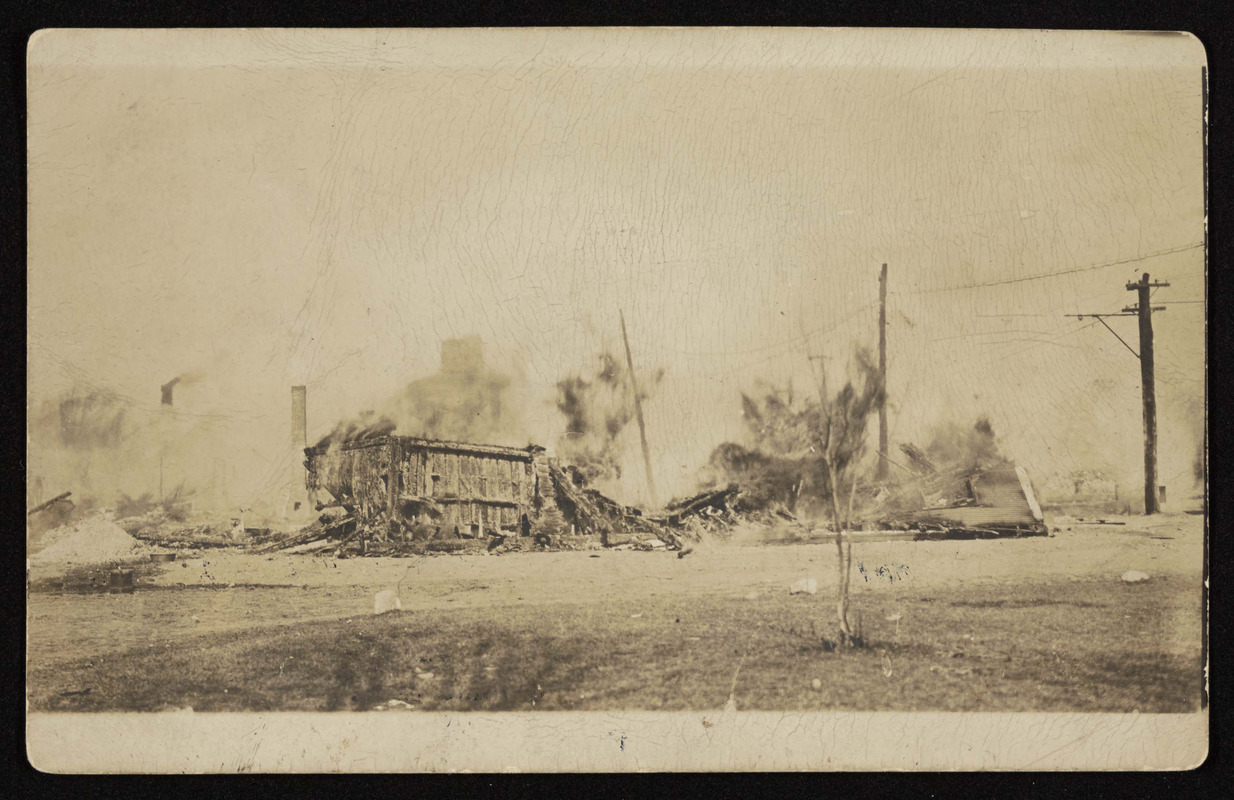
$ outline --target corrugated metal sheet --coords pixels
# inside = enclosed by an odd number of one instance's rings
[[[932,520],[953,524],[958,527],[995,529],[1012,528],[1046,533],[1047,529],[1032,495],[1026,474],[1018,466],[1008,465],[987,469],[969,477],[973,505],[929,509],[921,514]]]

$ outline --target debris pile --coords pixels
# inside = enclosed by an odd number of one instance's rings
[[[799,528],[802,535],[807,531],[795,515],[786,510],[779,502],[770,499],[761,491],[748,492],[742,484],[730,483],[722,488],[708,490],[682,500],[672,502],[666,508],[666,516],[656,519],[676,532],[682,537],[691,541],[699,541],[705,538],[727,538],[740,528],[760,528],[768,530],[779,528]]]
[[[589,487],[583,474],[572,466],[560,467],[554,464],[550,469],[559,507],[580,532],[598,533],[604,546],[649,550],[665,549],[686,552],[689,543],[716,536],[724,537],[740,526],[801,525],[796,517],[774,502],[769,502],[761,495],[752,496],[735,482],[718,489],[709,489],[684,499],[672,501],[660,512],[648,514],[640,509],[622,505]]]
[[[43,537],[44,547],[30,556],[30,563],[34,565],[73,564],[77,565],[98,564],[119,560],[140,554],[144,549],[141,543],[113,521],[110,514],[100,513],[73,524],[63,526],[50,531]]]
[[[659,537],[665,534],[662,524],[644,516],[642,510],[620,504],[591,487],[582,471],[572,466],[564,466],[550,460],[549,472],[557,506],[570,525],[584,535],[598,535],[604,546],[626,543],[632,538]]]
[[[899,483],[881,487],[873,498],[865,516],[877,520],[877,527],[887,530],[918,531],[923,538],[983,538],[1003,536],[1048,535],[1048,530],[1027,474],[1021,467],[1009,462],[980,467],[962,465],[940,468],[909,443],[900,448],[909,459],[912,477]]]
[[[240,519],[232,519],[229,524],[217,521],[193,521],[159,507],[154,507],[139,515],[118,519],[117,524],[135,539],[165,547],[207,547],[220,548],[246,545],[269,535],[269,528],[244,528]]]

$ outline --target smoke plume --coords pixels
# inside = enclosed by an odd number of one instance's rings
[[[977,470],[1008,463],[1008,459],[1000,452],[998,442],[989,419],[982,415],[971,427],[952,421],[939,424],[932,429],[926,453],[935,464],[969,470]]]
[[[578,374],[565,377],[557,382],[557,408],[566,419],[566,430],[558,442],[557,454],[577,468],[588,481],[620,479],[625,455],[619,436],[636,414],[634,398],[628,371],[616,357],[606,350],[600,355],[595,369],[588,377]],[[644,402],[651,397],[665,374],[662,368],[639,379],[639,401]]]
[[[27,501],[31,506],[67,490],[79,512],[96,505],[129,507],[126,498],[148,496],[159,501],[191,495],[199,505],[227,506],[239,440],[253,441],[247,431],[234,430],[235,423],[225,411],[204,408],[200,397],[176,395],[173,403],[155,403],[154,385],[145,387],[146,402],[98,388],[77,386],[33,402],[28,424]],[[175,391],[202,381],[198,373],[188,373],[170,382]],[[164,399],[168,393],[166,385],[159,387]]]
[[[318,442],[318,446],[378,437],[394,433],[401,435],[444,440],[516,445],[526,444],[520,410],[510,377],[487,367],[483,355],[483,341],[477,336],[444,340],[441,347],[441,370],[436,374],[412,381],[378,410],[368,410],[351,419],[342,421]]]

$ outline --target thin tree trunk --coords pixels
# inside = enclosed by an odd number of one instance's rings
[[[850,494],[844,526],[845,536],[847,540],[845,564],[843,580],[843,590],[846,621],[849,599],[849,594],[851,585],[852,563],[852,537],[848,535],[852,520],[852,509],[858,479],[854,476],[850,489]]]
[[[846,556],[844,544],[843,528],[838,499],[838,488],[834,468],[829,457],[825,453],[824,458],[828,480],[828,488],[831,500],[833,523],[835,527],[835,541],[837,549],[838,582],[837,595],[837,610],[841,642],[845,644],[851,636],[847,613],[848,609],[846,579]]]

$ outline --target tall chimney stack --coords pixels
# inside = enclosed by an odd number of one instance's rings
[[[302,450],[307,447],[306,400],[306,386],[291,386],[291,431],[292,447]]]
[[[304,450],[307,445],[306,400],[306,386],[291,386],[291,450],[284,517],[301,516],[308,513],[310,504],[307,489],[307,475],[303,462],[305,457]]]

